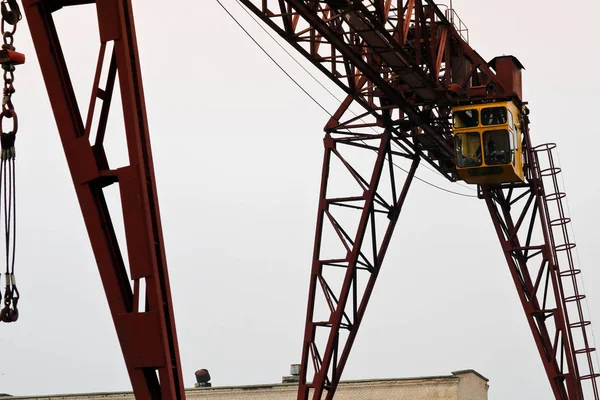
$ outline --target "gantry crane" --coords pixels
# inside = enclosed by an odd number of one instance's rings
[[[465,29],[452,8],[442,9],[430,0],[239,0],[348,95],[325,126],[323,166],[298,395],[298,400],[333,398],[361,323],[403,205],[419,164],[424,162],[450,181],[463,180],[478,184],[478,195],[487,205],[555,398],[572,400],[599,397],[597,383],[598,371],[592,360],[593,349],[589,343],[590,325],[582,310],[583,295],[576,284],[580,270],[574,266],[567,217],[560,201],[565,196],[558,184],[551,144],[534,147],[529,135],[527,107],[521,96],[521,67],[514,56],[498,57],[488,63],[470,47]],[[184,392],[158,204],[131,0],[22,0],[67,159],[136,398],[141,399],[184,399]],[[96,4],[101,44],[88,115],[81,116],[52,16],[63,7]],[[113,170],[106,157],[102,142],[118,76],[130,164]],[[458,125],[455,117],[465,110],[470,116],[505,103],[503,124],[516,133],[504,148],[490,148],[484,121],[471,125]],[[129,261],[127,271],[102,189],[117,183],[120,191]],[[337,183],[328,173],[333,162],[340,162],[357,184],[344,195],[332,195],[328,189]],[[348,148],[373,160],[365,173],[344,155]],[[334,232],[340,251],[332,256],[321,246],[325,229]],[[516,172],[511,179],[495,179],[500,164],[512,165]],[[483,150],[468,149],[460,133],[466,128]],[[321,320],[315,316],[319,300],[328,306],[328,318]],[[395,169],[395,160],[410,159],[411,167],[404,174]],[[342,271],[343,279],[331,279],[330,270]],[[511,109],[515,115],[510,125],[506,118]],[[358,105],[364,112],[355,114],[351,107]],[[100,110],[97,122],[94,118],[96,107]],[[344,220],[344,212],[355,214]]]

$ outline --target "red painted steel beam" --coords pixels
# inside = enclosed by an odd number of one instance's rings
[[[453,154],[453,149],[449,143],[442,138],[438,131],[423,122],[417,111],[405,100],[401,93],[390,86],[389,83],[358,54],[352,49],[347,46],[344,42],[314,11],[301,0],[285,0],[324,37],[328,39],[339,52],[349,59],[354,67],[361,71],[391,102],[400,107],[413,123],[419,126],[436,141],[443,151],[446,151],[448,155]],[[408,63],[404,67],[409,68],[412,66]],[[426,81],[425,77],[422,81]]]
[[[418,155],[402,147],[400,139],[389,129],[377,129],[363,121],[360,128],[347,124],[335,125],[334,121],[341,118],[347,112],[349,103],[345,102],[332,120],[324,141],[325,148],[319,205],[302,355],[298,399],[321,399],[326,390],[326,400],[333,398],[359,329],[401,210],[420,160]],[[330,175],[336,165],[357,182],[357,187],[343,196],[331,195],[329,187],[336,187],[340,174],[336,172],[334,179]],[[371,168],[361,171],[344,154],[350,147],[354,152],[359,148],[365,160],[377,156]],[[322,241],[333,239],[337,241],[339,250],[332,256],[325,255],[331,248],[322,249]],[[406,175],[396,168],[395,162],[403,158],[412,160],[411,167]],[[319,319],[317,307],[319,299],[328,305],[329,317],[324,320]],[[344,219],[342,210],[350,210],[360,217],[356,225]],[[344,274],[341,284],[332,274],[334,270]],[[326,338],[326,345],[322,345],[320,338]]]
[[[525,137],[524,144],[526,155],[527,185],[506,184],[501,186],[483,187],[481,193],[486,202],[528,322],[555,398],[559,400],[582,400],[585,396],[582,384],[584,380],[591,382],[588,394],[595,399],[600,398],[596,381],[599,375],[594,369],[590,354],[595,350],[588,345],[586,326],[590,324],[584,318],[582,313],[569,315],[567,304],[576,302],[577,306],[584,297],[579,291],[574,280],[574,295],[568,296],[565,291],[564,279],[577,275],[581,271],[574,268],[570,260],[564,265],[559,262],[558,252],[570,249],[570,243],[557,242],[552,227],[560,227],[571,221],[563,216],[559,218],[551,217],[549,210],[549,201],[560,202],[561,192],[546,192],[537,152],[532,148],[526,121],[522,125]],[[585,356],[587,363],[578,361],[577,355]],[[551,174],[558,171],[553,167],[546,171]],[[575,348],[576,336],[582,347]],[[581,368],[587,368],[586,375],[582,372]]]
[[[345,129],[370,128],[380,131],[386,130],[451,180],[455,157],[447,151],[451,142],[450,105],[469,101],[512,100],[521,105],[520,94],[500,79],[483,58],[465,42],[458,31],[448,20],[433,0],[404,0],[380,2],[345,0],[239,0],[349,95],[325,129],[330,133],[343,134]],[[575,287],[575,295],[565,297],[559,277],[549,274],[577,274],[577,269],[557,272],[556,251],[549,233],[547,217],[541,210],[539,192],[526,207],[538,207],[539,216],[529,224],[542,230],[546,242],[539,248],[530,247],[531,238],[524,238],[526,245],[517,240],[517,231],[526,225],[523,214],[512,220],[511,213],[515,208],[511,202],[504,203],[517,189],[538,188],[541,183],[533,182],[532,171],[528,171],[528,183],[484,190],[492,216],[507,255],[507,259],[556,398],[580,399],[582,395],[580,381],[588,379],[592,381],[594,398],[598,398],[594,372],[589,353],[594,350],[587,345],[586,332],[582,333],[585,344],[583,348],[575,349],[572,342],[572,331],[585,328],[590,322],[583,319],[579,302],[582,298]],[[318,259],[321,243],[318,228],[316,240],[303,352],[299,399],[305,400],[311,387],[317,400],[324,389],[328,390],[327,399],[334,393],[339,371],[343,370],[346,354],[339,355],[339,331],[350,328],[349,342],[350,348],[355,334],[352,324],[341,324],[340,319],[347,318],[337,305],[346,301],[348,287],[353,279],[347,275],[339,297],[327,295],[332,318],[325,322],[312,321],[316,293],[320,284],[325,294],[328,290],[319,274],[326,262]],[[314,340],[316,329],[324,327],[331,329],[326,348],[321,352]],[[342,121],[341,117],[353,100],[366,109],[365,114]],[[578,319],[570,323],[566,302],[575,302],[578,308]],[[590,367],[587,375],[580,374],[577,356],[585,356]],[[542,254],[546,257],[537,271],[532,274],[531,259]],[[314,382],[306,383],[310,351],[315,373]],[[551,297],[556,304],[552,309],[546,309],[546,300]],[[365,124],[358,121],[371,116],[377,121]],[[319,210],[318,226],[327,220]],[[547,284],[541,284],[542,274],[547,274]],[[542,300],[537,300],[538,291],[545,294]]]
[[[538,281],[536,277],[541,276],[543,280],[544,270],[548,268],[548,259],[544,259],[537,271],[538,263],[529,268],[528,264],[527,249],[531,252],[542,250],[541,256],[549,253],[547,244],[532,246],[521,244],[516,235],[516,225],[510,213],[511,205],[503,190],[498,189],[493,192],[489,188],[484,188],[483,193],[499,238],[513,279],[529,324],[553,393],[557,400],[578,399],[582,396],[571,397],[568,395],[566,381],[572,386],[574,382],[572,376],[564,372],[556,357],[563,350],[563,346],[570,348],[569,341],[561,346],[553,340],[552,327],[547,326],[546,320],[550,315],[557,326],[553,329],[560,335],[565,332],[562,313],[555,309],[547,311],[541,306],[536,294]],[[537,206],[532,206],[530,200],[526,204],[537,212]],[[531,193],[534,204],[535,195]],[[544,294],[549,295],[547,289]]]
[[[362,55],[347,45],[341,37],[327,24],[322,19],[311,7],[301,0],[286,0],[313,28],[317,30],[322,37],[327,39],[331,43],[333,47],[349,60],[353,68],[357,69],[366,77],[391,101],[396,105],[400,107],[413,123],[420,126],[440,147],[441,151],[449,156],[454,153],[451,145],[441,137],[440,133],[429,125],[424,123],[418,113],[397,90],[392,87],[368,62],[364,60]],[[408,62],[403,67],[408,68],[413,67]],[[427,78],[423,77],[422,82],[428,82]],[[361,8],[361,11],[368,15],[370,14]],[[437,98],[445,98],[445,93],[443,95]]]
[[[329,1],[329,5],[312,1],[290,0],[261,0],[257,6],[250,0],[240,0],[350,95],[327,125],[326,148],[298,397],[320,399],[325,390],[329,400],[333,397],[365,311],[405,197],[421,157],[451,179],[453,163],[449,107],[453,100],[467,99],[477,101],[510,97],[486,62],[467,45],[432,0],[399,0],[395,9],[391,2]],[[106,87],[95,89],[85,127],[77,106],[51,15],[63,6],[92,3],[78,0],[26,0],[26,11],[67,157],[134,390],[137,398],[183,398],[183,388],[147,129],[131,6],[129,0],[109,0],[96,2],[102,43],[95,83],[97,87],[107,42],[115,44]],[[484,188],[483,191],[556,398],[582,399],[581,380],[576,355],[589,355],[593,348],[573,349],[572,330],[586,327],[587,321],[570,322],[566,310],[566,301],[580,302],[580,296],[565,298],[560,277],[575,270],[559,271],[547,211],[534,170],[529,170],[530,185]],[[121,88],[130,164],[117,170],[110,170],[103,146],[107,118],[117,72]],[[121,193],[129,256],[129,275],[120,251],[102,189],[118,181]],[[337,158],[361,187],[360,193],[342,197],[330,197],[327,192],[331,159]],[[344,145],[378,153],[373,169],[363,176],[340,152]],[[330,224],[346,251],[336,258],[322,258],[321,249],[324,223]],[[531,232],[522,243],[517,238],[528,210],[533,204],[534,214],[530,228],[539,220],[544,239],[543,245],[531,245]],[[414,162],[401,189],[397,188],[392,157],[407,157]],[[511,215],[513,189],[529,188],[531,199],[516,220]],[[331,212],[338,207],[360,211],[359,224],[349,228]],[[93,108],[101,99],[102,109],[95,144],[89,143]],[[321,295],[330,309],[328,320],[314,320],[317,297]],[[346,270],[338,292],[325,272],[331,268]],[[389,170],[392,199],[379,192],[380,177]],[[343,119],[353,100],[365,108],[365,114]],[[388,216],[384,235],[377,235],[376,214]],[[327,331],[325,349],[318,348],[317,330]],[[532,275],[531,258],[542,257],[538,272]],[[364,288],[358,289],[358,273],[368,274]],[[313,362],[314,378],[308,383],[309,360]],[[549,309],[545,301],[552,296],[555,303]],[[588,377],[595,383],[596,375],[591,367]],[[144,294],[148,297],[141,308],[137,306]],[[362,248],[366,243],[372,254]],[[141,282],[148,287],[143,293]],[[543,291],[543,302],[537,298]]]
[[[450,123],[448,117],[451,103],[460,97],[474,101],[489,99],[490,94],[496,97],[510,97],[503,89],[503,84],[483,59],[464,40],[436,5],[423,1],[403,0],[386,3],[381,17],[381,8],[369,2],[345,1],[315,2],[306,0],[239,0],[248,8],[357,102],[375,117],[381,118],[383,109],[395,109],[391,125],[401,132],[406,145],[420,152],[422,158],[450,180],[456,180]],[[419,128],[411,132],[407,132],[409,126]],[[426,52],[420,51],[424,44]],[[494,92],[488,93],[493,86]]]
[[[52,14],[64,6],[74,6],[93,2],[88,1],[24,0],[24,8],[73,181],[102,281],[136,399],[184,399],[184,391],[156,188],[132,9],[130,0],[97,0],[96,6],[101,42],[99,58],[88,117],[85,126],[76,100]],[[108,164],[103,143],[115,82],[117,75],[120,88],[129,164],[117,169],[111,169]],[[128,268],[123,258],[103,189],[117,182],[120,193],[128,257]],[[94,107],[101,102],[101,114],[94,143],[90,143]],[[106,87],[98,88],[105,55],[110,55],[110,64]],[[112,52],[106,50],[112,46]]]

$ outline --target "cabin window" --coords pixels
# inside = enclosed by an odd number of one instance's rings
[[[511,111],[508,109],[508,123],[510,139],[510,146],[512,155],[511,156],[511,161],[513,165],[515,165],[516,159],[516,153],[518,150],[518,145],[519,145],[518,141],[517,128],[514,121],[514,117]]]
[[[509,126],[509,137],[510,141],[511,157],[511,162],[514,166],[515,162],[515,153],[517,149],[518,143],[517,145],[517,140],[516,131],[514,130],[514,126]]]
[[[486,165],[510,164],[511,160],[512,156],[511,157],[512,152],[509,134],[507,130],[494,130],[492,131],[486,131],[483,133],[484,153],[484,157]]]
[[[477,127],[479,124],[479,115],[478,110],[474,109],[465,110],[455,111],[453,114],[453,124],[454,128],[458,128],[459,129],[464,128]]]
[[[481,118],[483,126],[496,125],[507,124],[507,111],[506,107],[491,107],[485,108],[481,110]]]
[[[479,166],[482,164],[481,153],[481,142],[479,133],[475,132],[470,132],[468,133],[459,133],[455,135],[455,145],[457,160],[457,166],[461,168]]]

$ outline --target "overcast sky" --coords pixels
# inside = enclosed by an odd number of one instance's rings
[[[170,2],[147,0],[134,2],[138,39],[185,385],[193,386],[195,369],[209,368],[215,385],[236,385],[278,382],[300,358],[322,158],[323,127],[329,117],[304,94],[248,39],[214,0]],[[551,391],[483,200],[456,196],[415,181],[402,215],[343,379],[425,376],[472,368],[490,379],[490,399],[549,399]],[[25,20],[14,42],[28,57],[27,65],[17,68],[14,100],[20,119],[18,150],[18,239],[17,276],[22,297],[18,324],[0,324],[0,391],[18,395],[130,390],[130,385]],[[567,7],[563,1],[454,0],[455,7],[470,31],[471,44],[486,60],[502,54],[516,55],[524,65],[524,97],[530,104],[533,143],[557,142],[595,332],[600,332],[600,278],[597,227],[600,223],[598,165],[598,57],[597,1],[581,0]],[[86,111],[99,46],[93,5],[60,11],[56,19],[77,93]],[[262,32],[232,0],[222,1],[289,72],[331,112],[339,105]],[[118,107],[112,107],[107,147],[112,166],[124,165],[125,155]],[[470,189],[453,184],[422,168],[418,176],[447,188],[470,194]]]

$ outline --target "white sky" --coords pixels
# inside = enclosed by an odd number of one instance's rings
[[[192,387],[195,369],[209,368],[215,386],[277,382],[300,357],[322,157],[322,129],[328,117],[262,54],[214,1],[179,0],[175,6],[159,0],[134,1],[147,105],[185,383]],[[483,200],[458,197],[415,182],[403,213],[343,379],[398,377],[448,374],[454,370],[473,368],[490,379],[490,399],[548,399],[552,394]],[[0,391],[16,395],[129,390],[130,385],[25,21],[19,29],[15,44],[29,59],[16,73],[14,101],[20,118],[18,150],[18,238],[17,277],[22,296],[19,323],[0,326]],[[503,53],[517,56],[524,65],[524,96],[530,102],[533,143],[557,142],[595,331],[600,323],[600,247],[597,243],[599,180],[594,179],[598,155],[597,94],[600,90],[595,68],[599,63],[596,20],[600,7],[596,1],[582,0],[568,6],[558,1],[505,1],[455,0],[453,4],[470,29],[471,44],[486,60]],[[86,111],[98,49],[94,7],[63,10],[56,18],[77,92]],[[222,1],[290,73],[331,112],[338,106],[335,101],[278,48],[232,0]],[[108,135],[109,158],[118,165],[125,155],[117,122]],[[468,192],[422,168],[418,176],[451,189]],[[111,115],[118,121],[119,108],[113,105]]]

